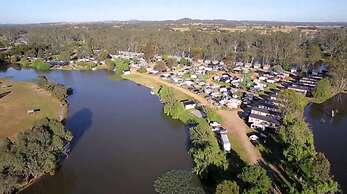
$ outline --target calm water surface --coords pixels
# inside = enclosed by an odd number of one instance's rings
[[[157,176],[171,169],[184,169],[191,170],[192,162],[186,150],[188,140],[187,133],[182,124],[166,117],[162,112],[162,105],[157,96],[150,95],[150,90],[129,81],[121,80],[110,80],[108,72],[89,72],[55,71],[47,73],[38,73],[32,70],[16,70],[11,68],[6,71],[0,72],[0,77],[10,77],[16,80],[34,80],[38,74],[44,74],[50,79],[73,88],[74,94],[68,100],[70,105],[67,121],[67,127],[72,130],[74,137],[72,153],[64,162],[60,170],[53,176],[46,176],[21,193],[28,194],[96,194],[129,193],[133,194],[140,193],[154,193],[153,182]]]
[[[325,154],[331,163],[332,172],[336,179],[339,183],[344,193],[347,193],[347,151],[346,153],[347,145],[347,94],[340,94],[330,99],[322,104],[311,104],[305,108],[305,117],[310,126],[313,130],[315,142],[315,145],[318,151],[325,153]],[[331,117],[331,110],[337,110],[338,112],[334,118]]]

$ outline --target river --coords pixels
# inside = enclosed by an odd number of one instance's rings
[[[15,80],[34,80],[38,74],[45,74],[49,80],[64,84],[74,90],[73,95],[68,98],[69,106],[69,113],[66,122],[66,126],[71,129],[74,136],[72,152],[54,176],[45,176],[20,193],[25,194],[84,194],[139,193],[143,194],[154,193],[153,182],[156,177],[169,170],[176,169],[182,169],[191,170],[192,162],[187,152],[188,137],[184,125],[165,116],[162,111],[163,107],[157,96],[151,95],[149,89],[126,80],[109,80],[110,73],[105,71],[86,72],[72,71],[53,71],[45,73],[38,73],[30,69],[18,70],[12,68],[0,71],[0,77],[9,77]]]
[[[331,163],[331,169],[333,174],[340,185],[344,193],[347,192],[347,155],[346,151],[347,141],[347,94],[340,94],[332,98],[321,104],[311,104],[306,107],[305,112],[305,116],[306,120],[309,124],[314,134],[315,146],[317,150],[324,153]],[[331,111],[336,109],[339,113],[336,113],[334,118],[331,117]]]

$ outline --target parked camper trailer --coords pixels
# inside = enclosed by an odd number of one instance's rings
[[[222,145],[225,152],[230,152],[231,150],[231,145],[228,138],[227,134],[223,133],[220,133],[220,141]]]

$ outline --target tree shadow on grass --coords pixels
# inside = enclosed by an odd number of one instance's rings
[[[91,126],[92,124],[92,118],[93,114],[91,110],[86,108],[83,108],[67,119],[66,124],[67,124],[67,128],[72,132],[73,138],[72,142],[71,143],[71,149],[73,149],[76,145],[80,139]]]

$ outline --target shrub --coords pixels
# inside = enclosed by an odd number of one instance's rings
[[[142,73],[147,73],[147,69],[146,68],[142,66],[143,67],[140,67],[137,71],[137,72]]]
[[[226,180],[221,183],[219,184],[218,185],[216,189],[216,194],[239,194],[239,187],[236,182]]]
[[[115,61],[116,67],[116,73],[120,75],[121,75],[126,71],[130,70],[130,66],[129,68],[130,63],[129,60],[123,59],[118,59]]]
[[[33,62],[31,66],[35,69],[41,71],[47,71],[49,70],[51,66],[47,63],[42,60],[39,59],[34,61]]]
[[[59,162],[65,155],[65,147],[72,139],[72,135],[70,131],[66,130],[63,124],[58,121],[46,118],[39,121],[32,127],[32,129],[17,135],[15,141],[12,141],[7,138],[3,139],[0,139],[0,193],[13,193],[24,186],[22,184],[27,184],[32,179],[47,173],[53,175]]]

